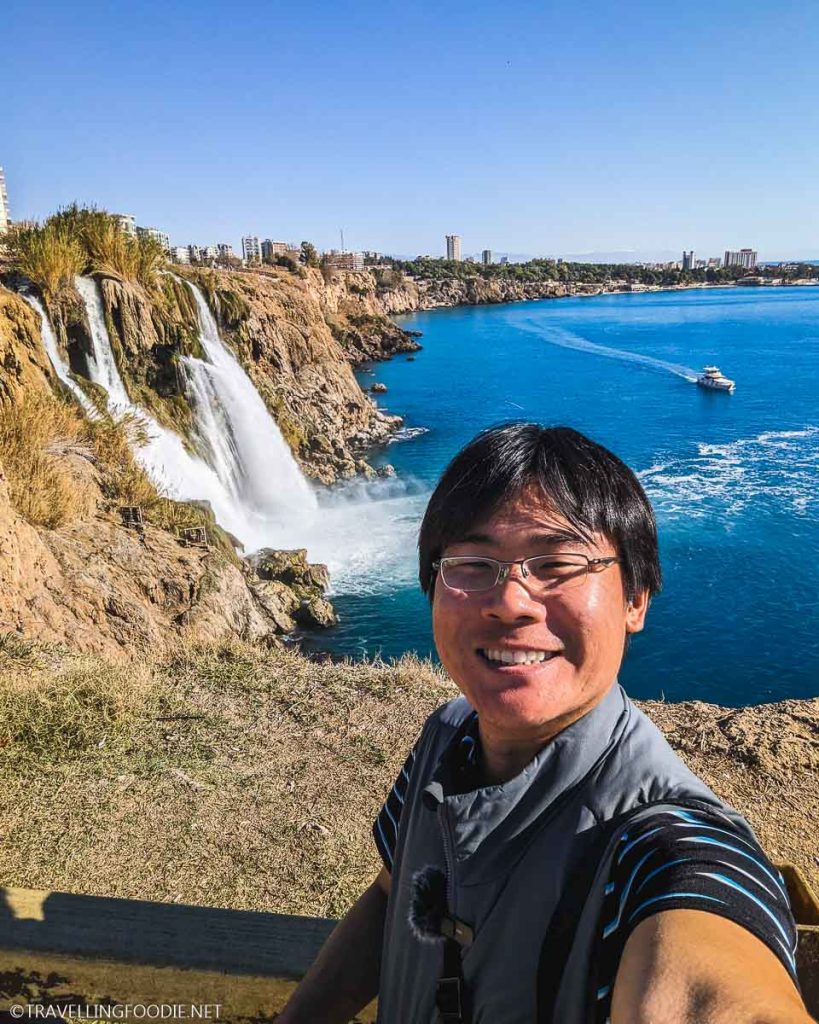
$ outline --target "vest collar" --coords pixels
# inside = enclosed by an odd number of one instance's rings
[[[477,737],[477,713],[467,715],[441,755],[421,798],[431,811],[443,807],[443,824],[448,828],[458,870],[463,879],[482,880],[487,873],[493,875],[501,860],[507,869],[518,848],[522,852],[535,830],[543,827],[564,802],[608,755],[621,736],[629,716],[630,701],[616,681],[599,704],[545,745],[517,776],[501,784],[458,792],[457,773],[473,739]]]

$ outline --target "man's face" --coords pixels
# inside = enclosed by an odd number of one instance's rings
[[[480,716],[483,726],[509,738],[537,737],[547,739],[598,704],[615,679],[624,653],[625,634],[642,630],[649,599],[642,593],[631,605],[626,602],[621,567],[616,563],[602,571],[588,573],[577,586],[555,593],[534,594],[524,585],[517,565],[508,578],[489,591],[470,593],[449,590],[438,576],[433,601],[433,627],[436,647],[445,668]],[[472,530],[470,536],[450,545],[442,555],[480,555],[510,561],[559,550],[579,552],[593,558],[618,554],[609,540],[594,534],[591,545],[581,539],[563,518],[550,510],[540,491],[530,487]],[[527,664],[502,664],[486,657],[485,650],[547,651],[546,660]]]

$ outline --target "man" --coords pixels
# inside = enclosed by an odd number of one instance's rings
[[[746,823],[687,769],[615,682],[629,636],[641,630],[660,581],[655,519],[635,475],[616,456],[573,430],[516,422],[481,433],[447,467],[429,503],[419,536],[421,586],[431,597],[435,643],[444,666],[464,695],[430,715],[374,825],[374,837],[385,867],[336,929],[280,1018],[280,1024],[342,1024],[377,994],[381,1024],[597,1024],[808,1024],[795,982],[795,929],[781,879],[765,858]]]

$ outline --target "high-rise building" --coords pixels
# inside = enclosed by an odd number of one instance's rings
[[[288,251],[289,245],[285,242],[272,240],[268,238],[263,240],[261,244],[261,255],[264,260],[273,260],[276,256],[285,255]]]
[[[446,251],[448,260],[461,261],[461,237],[458,235],[446,235]]]
[[[724,257],[724,267],[741,267],[745,269],[754,269],[757,263],[758,255],[757,251],[747,248],[736,251],[726,250]]]
[[[256,236],[244,236],[241,241],[242,247],[243,258],[247,263],[256,262],[260,262],[262,256],[260,239]]]
[[[148,237],[156,239],[160,244],[165,252],[169,252],[171,247],[170,242],[169,235],[161,230],[151,227],[136,226],[136,233],[138,237]]]
[[[191,244],[187,246],[189,262],[199,262],[201,253],[200,247],[196,245]]]
[[[483,265],[491,265],[493,261],[493,256],[492,251],[488,249],[484,249],[482,252],[482,261]]]
[[[189,249],[187,246],[176,246],[171,248],[170,253],[171,259],[178,264],[190,264],[191,260]]]
[[[227,261],[235,258],[232,244],[228,243],[217,243],[216,250],[217,248],[218,259],[221,261]]]
[[[689,251],[683,251],[682,262],[682,271],[689,271],[694,269],[695,259],[695,255],[693,250]]]
[[[8,197],[3,168],[0,166],[0,234],[6,233],[10,225],[10,214],[8,202]]]

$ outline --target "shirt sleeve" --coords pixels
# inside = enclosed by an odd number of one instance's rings
[[[605,894],[602,924],[598,1001],[608,1001],[626,940],[639,923],[654,914],[668,909],[696,909],[718,914],[748,929],[776,955],[796,983],[795,957],[797,933],[783,879],[751,836],[725,816],[678,809],[647,817],[635,829],[625,831],[617,848]]]
[[[373,834],[378,851],[387,870],[392,872],[400,819],[416,756],[417,743],[406,759],[373,824]]]

